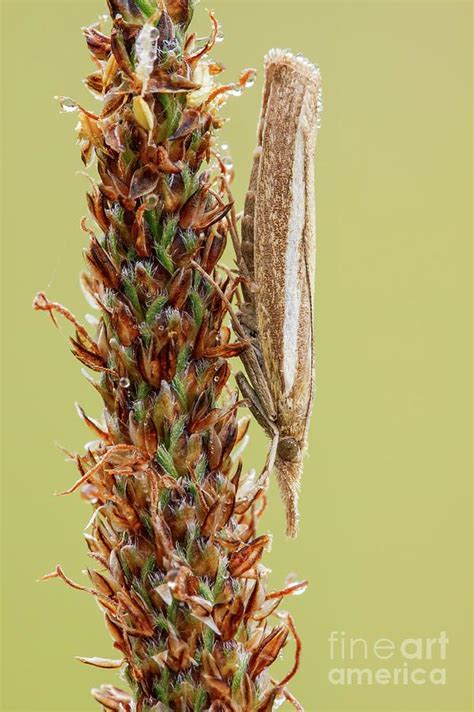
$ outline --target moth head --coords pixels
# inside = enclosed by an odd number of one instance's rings
[[[277,452],[279,457],[283,460],[287,462],[292,462],[296,460],[299,456],[301,452],[301,446],[299,442],[293,437],[289,436],[284,436],[279,439]]]

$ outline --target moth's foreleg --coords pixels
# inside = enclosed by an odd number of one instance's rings
[[[236,376],[237,383],[243,396],[248,399],[250,409],[257,421],[271,440],[271,443],[267,453],[265,464],[258,481],[262,483],[266,481],[274,468],[277,456],[280,438],[280,434],[276,424],[269,419],[256,392],[243,373],[238,373]]]
[[[243,364],[249,381],[268,420],[271,421],[276,421],[276,411],[270,391],[266,374],[264,368],[260,342],[258,336],[254,309],[252,304],[244,304],[240,310],[238,316],[241,326],[246,338],[250,341],[250,347],[243,352],[240,357]]]
[[[256,392],[256,391],[247,378],[244,373],[240,372],[236,374],[236,380],[243,397],[247,399],[250,410],[259,424],[270,438],[273,438],[275,430],[275,426],[274,425],[268,416]]]
[[[274,432],[272,438],[271,444],[268,450],[265,465],[260,476],[260,481],[266,481],[273,470],[274,469],[277,458],[278,445],[280,436],[279,432],[275,425],[272,424],[274,428]]]
[[[267,383],[265,375],[259,362],[255,348],[252,346],[242,353],[240,357],[245,369],[246,373],[254,391],[257,394],[261,409],[268,421],[275,421],[276,417],[276,413],[272,398]]]
[[[250,343],[248,348],[241,354],[241,359],[251,382],[253,389],[247,381],[248,388],[249,386],[254,394],[258,393],[257,401],[261,404],[260,412],[264,414],[267,421],[275,420],[276,414],[272,398],[270,393],[262,366],[257,355],[256,347]],[[244,322],[241,322],[234,310],[229,300],[215,280],[196,262],[192,260],[191,264],[206,280],[215,290],[225,304],[235,330],[239,335],[251,342],[255,340],[255,338],[252,339],[251,332]],[[259,416],[255,415],[260,424]],[[270,436],[273,437],[273,430]]]

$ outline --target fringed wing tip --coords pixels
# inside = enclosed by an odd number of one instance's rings
[[[286,511],[286,535],[291,538],[296,538],[299,530],[299,517],[298,504],[300,481],[303,467],[301,459],[291,462],[278,458],[275,467],[280,490]]]

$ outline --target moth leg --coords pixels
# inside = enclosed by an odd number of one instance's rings
[[[270,438],[272,438],[274,434],[274,425],[268,417],[255,390],[246,377],[242,372],[236,373],[236,380],[243,397],[247,399],[249,403],[249,408],[259,424]]]
[[[248,348],[241,355],[241,359],[252,383],[256,391],[260,394],[258,399],[262,404],[266,416],[268,420],[274,420],[276,416],[271,396],[262,367],[259,362],[255,347],[251,342]],[[192,259],[191,263],[193,266],[216,291],[226,306],[228,312],[235,330],[240,336],[252,342],[251,332],[246,326],[238,317],[233,308],[231,303],[215,280],[196,262]]]
[[[302,451],[299,443],[292,436],[285,436],[281,437],[277,425],[268,418],[257,393],[243,373],[237,373],[236,378],[237,382],[243,396],[248,399],[251,412],[270,438],[271,442],[263,469],[258,480],[259,485],[264,485],[267,481],[270,474],[275,469],[283,501],[286,509],[287,535],[295,538],[298,528],[298,493],[302,467],[301,455]]]
[[[266,482],[269,476],[274,469],[277,456],[277,452],[279,440],[279,433],[277,428],[272,424],[274,428],[274,432],[270,446],[267,453],[267,456],[264,467],[261,473],[259,478],[259,482]]]
[[[236,379],[243,397],[248,399],[250,409],[257,421],[271,440],[271,443],[267,453],[265,464],[259,478],[259,483],[263,484],[268,478],[275,465],[280,437],[280,433],[275,423],[270,420],[265,412],[256,392],[243,373],[236,373]]]
[[[238,317],[246,339],[250,342],[250,347],[240,354],[240,358],[244,366],[246,373],[251,384],[258,397],[261,407],[269,421],[276,421],[276,410],[274,406],[273,399],[268,386],[268,381],[265,372],[259,339],[254,306],[252,303],[244,303],[239,310]]]
[[[240,357],[245,369],[253,391],[257,398],[260,410],[264,415],[267,421],[273,422],[276,418],[276,414],[272,398],[267,384],[267,380],[258,359],[257,353],[255,348],[252,344],[248,349],[241,353]],[[268,428],[262,425],[266,430],[268,433]]]

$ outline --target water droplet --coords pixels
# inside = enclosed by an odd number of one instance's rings
[[[165,329],[166,328],[162,325],[161,324],[158,328],[159,331],[163,332]]]
[[[142,89],[146,90],[149,78],[152,72],[157,53],[157,42],[159,35],[157,28],[147,23],[142,27],[135,43],[136,63],[136,74],[142,83]]]
[[[256,80],[256,71],[252,69],[248,69],[241,73],[240,84],[243,88],[247,88],[252,87]]]
[[[241,96],[242,94],[242,87],[237,85],[236,85],[231,89],[229,89],[227,93],[232,96]]]
[[[214,379],[213,377],[214,382],[218,383],[220,379],[218,376],[214,376]]]
[[[305,586],[298,589],[292,594],[295,596],[299,596],[305,593],[307,586]]]
[[[153,194],[151,194],[146,197],[145,201],[146,205],[146,209],[148,210],[152,209],[156,207],[158,203],[158,199],[157,195]]]
[[[221,147],[223,151],[227,151],[229,147],[228,144],[223,143],[221,146]]]
[[[228,170],[234,169],[233,168],[234,166],[232,158],[229,156],[225,156],[221,159],[223,164]]]
[[[221,43],[224,39],[224,33],[221,31],[220,30],[217,34],[216,39],[216,43]]]
[[[120,377],[119,383],[120,387],[126,389],[130,387],[130,381],[128,378],[124,377],[122,377],[121,379]]]
[[[78,110],[78,104],[74,100],[69,97],[59,96],[55,96],[54,98],[59,101],[61,110],[66,113],[74,112]]]

